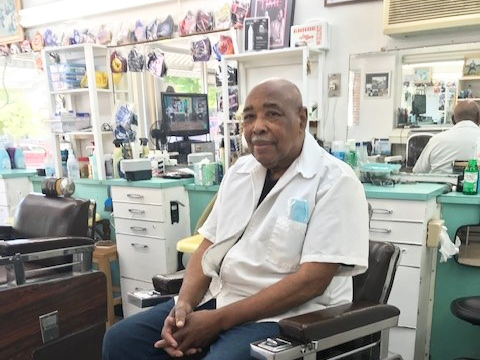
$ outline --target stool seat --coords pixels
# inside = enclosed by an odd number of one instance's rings
[[[452,313],[459,318],[465,321],[469,322],[474,325],[480,325],[480,296],[471,296],[467,297],[459,298],[453,301],[450,306]]]

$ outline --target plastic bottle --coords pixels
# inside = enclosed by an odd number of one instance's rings
[[[122,140],[115,139],[113,142],[115,146],[114,151],[113,149],[113,154],[112,159],[113,157],[113,176],[115,179],[120,178],[120,170],[119,165],[120,167],[120,162],[123,158],[122,154],[121,141]]]
[[[113,158],[111,154],[104,154],[105,170],[105,175],[107,179],[112,179],[113,177]]]
[[[332,144],[332,155],[339,159],[343,161],[345,160],[345,145],[344,141],[333,141]]]
[[[80,177],[80,171],[78,162],[75,157],[73,151],[70,151],[67,161],[67,168],[68,178],[71,179],[79,179]]]
[[[247,39],[248,47],[248,51],[252,51],[253,49],[254,37],[252,25],[249,25],[249,27],[247,33],[248,37]]]
[[[139,153],[140,158],[148,158],[149,151],[148,144],[148,139],[146,138],[141,138],[139,139],[140,141],[141,148],[140,155]]]
[[[18,147],[15,149],[14,158],[14,164],[16,169],[24,169],[26,168],[26,164],[25,157],[23,151],[20,147]]]
[[[12,168],[11,165],[10,157],[9,157],[8,153],[4,147],[0,147],[0,170],[9,170]]]
[[[49,153],[45,159],[44,164],[45,172],[45,176],[47,177],[51,177],[55,176],[55,167],[53,158],[51,154]]]
[[[479,174],[477,164],[477,160],[473,159],[468,161],[468,164],[464,171],[463,194],[468,195],[473,195],[477,194],[478,180],[478,176]]]

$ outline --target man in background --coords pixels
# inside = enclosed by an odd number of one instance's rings
[[[413,169],[413,173],[453,173],[452,163],[456,160],[468,160],[475,157],[477,140],[480,140],[480,129],[478,125],[480,120],[480,107],[474,100],[466,100],[458,102],[454,110],[454,114],[452,120],[454,125],[451,129],[435,135],[431,138],[422,152]]]

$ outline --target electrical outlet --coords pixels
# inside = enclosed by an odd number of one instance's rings
[[[341,74],[337,73],[338,74],[329,74],[328,77],[328,97],[339,97],[340,95]]]

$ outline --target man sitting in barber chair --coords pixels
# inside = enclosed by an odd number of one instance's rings
[[[176,302],[171,300],[115,324],[104,337],[103,360],[142,359],[167,359],[201,353],[207,360],[250,360],[250,343],[264,338],[277,336],[279,332],[277,321],[283,317],[296,315],[352,301],[352,276],[365,270],[368,263],[368,212],[363,187],[349,166],[326,153],[306,131],[307,113],[297,86],[285,80],[270,79],[254,87],[246,99],[244,111],[244,131],[251,155],[239,159],[228,171],[220,187],[217,199],[210,215],[199,231],[205,238],[189,260],[184,281]]]

